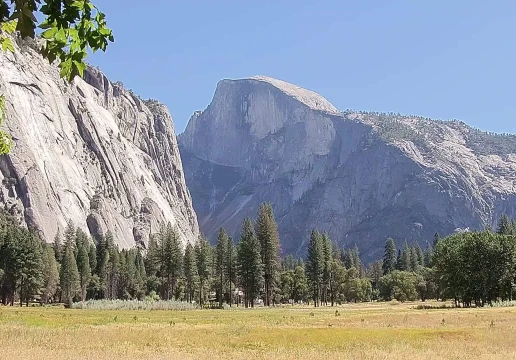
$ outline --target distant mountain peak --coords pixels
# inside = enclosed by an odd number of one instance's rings
[[[253,81],[265,83],[273,86],[289,96],[292,97],[312,109],[327,112],[334,113],[338,112],[337,108],[331,104],[328,100],[321,95],[315,92],[290,83],[285,81],[270,77],[261,75],[257,75],[246,78],[236,79],[228,79],[222,81]]]

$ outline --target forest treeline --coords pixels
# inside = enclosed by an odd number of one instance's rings
[[[392,238],[386,240],[383,258],[364,266],[357,248],[339,248],[326,233],[313,230],[307,242],[306,258],[294,258],[291,254],[281,258],[280,240],[272,208],[267,202],[260,206],[256,220],[245,219],[237,243],[221,227],[214,247],[201,235],[195,244],[182,245],[178,231],[170,224],[162,226],[157,234],[152,235],[146,248],[118,249],[111,233],[92,239],[70,221],[63,234],[57,234],[53,244],[43,243],[36,231],[24,228],[6,214],[0,215],[0,296],[3,304],[28,304],[34,300],[44,304],[59,302],[69,306],[74,302],[92,299],[138,299],[143,300],[172,299],[196,303],[202,306],[219,307],[236,304],[251,307],[258,303],[268,306],[289,303],[310,303],[316,306],[379,300],[411,301],[432,299],[453,300],[457,306],[480,306],[501,300],[512,300],[516,275],[516,225],[506,215],[502,216],[496,230],[457,233],[442,239],[436,234],[433,240],[423,251],[417,243],[410,245],[406,242],[399,249]]]

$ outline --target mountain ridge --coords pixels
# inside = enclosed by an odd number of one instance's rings
[[[196,112],[179,138],[180,150],[185,161],[185,173],[202,229],[211,238],[219,224],[225,223],[232,234],[236,235],[242,218],[254,215],[260,201],[271,201],[279,220],[280,234],[284,238],[287,252],[300,252],[312,226],[328,232],[338,243],[350,245],[357,243],[368,256],[376,256],[387,236],[393,236],[399,241],[418,241],[423,244],[437,231],[448,234],[459,228],[480,228],[493,225],[502,212],[512,216],[515,210],[512,204],[516,194],[516,148],[512,143],[513,135],[489,135],[456,121],[431,120],[421,117],[349,111],[339,112],[324,111],[300,101],[278,87],[246,79],[219,82],[210,105],[202,112]],[[240,185],[213,187],[213,194],[229,190],[224,198],[200,192],[197,185],[191,185],[194,174],[192,168],[206,176],[218,166],[238,168]],[[198,161],[191,165],[192,155],[210,164]],[[222,214],[229,214],[232,220],[224,221]],[[195,183],[203,183],[202,179],[196,178]],[[294,222],[297,215],[301,225]],[[239,210],[235,213],[230,212],[231,208]]]

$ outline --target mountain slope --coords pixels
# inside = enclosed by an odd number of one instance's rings
[[[265,76],[245,79],[219,81],[212,101],[205,111],[194,113],[179,141],[186,176],[202,231],[212,238],[220,225],[226,227],[232,235],[237,235],[244,216],[255,216],[259,204],[265,200],[272,203],[279,225],[283,251],[302,254],[311,228],[329,232],[332,238],[342,245],[352,246],[356,243],[368,260],[381,255],[385,239],[391,235],[398,243],[416,241],[423,244],[437,231],[444,235],[460,228],[480,228],[493,224],[502,211],[514,216],[516,193],[516,137],[482,133],[459,122],[445,122],[415,117],[390,114],[340,112],[320,95]]]
[[[63,232],[67,219],[71,219],[78,227],[95,235],[112,231],[116,242],[123,247],[129,247],[137,243],[146,243],[150,233],[156,232],[160,224],[168,221],[177,226],[184,242],[197,240],[198,225],[184,177],[171,116],[166,108],[155,101],[144,101],[118,83],[111,83],[98,69],[88,67],[83,80],[78,78],[69,84],[60,79],[58,69],[41,58],[35,50],[35,43],[18,40],[15,54],[0,52],[0,93],[6,94],[7,114],[6,126],[13,137],[15,144],[10,154],[0,159],[1,181],[0,202],[23,222],[39,229],[44,239],[51,242],[58,231]]]

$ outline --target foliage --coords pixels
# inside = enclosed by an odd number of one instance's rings
[[[77,309],[107,310],[182,310],[192,310],[197,308],[196,305],[189,302],[173,300],[156,300],[158,301],[150,300],[121,300],[117,299],[115,300],[92,300],[77,302],[72,305],[72,308]]]
[[[12,40],[13,33],[18,32],[22,38],[35,38],[36,34],[35,30],[38,26],[42,30],[41,37],[45,40],[40,52],[51,64],[57,59],[61,77],[70,81],[79,74],[82,78],[86,65],[85,60],[88,48],[94,52],[100,49],[105,51],[108,43],[115,41],[112,32],[107,26],[104,14],[89,0],[10,0],[0,0],[0,47],[3,52],[15,52]],[[0,154],[8,153],[12,144],[12,138],[7,132],[0,130]],[[5,96],[0,95],[0,126],[5,118]],[[40,24],[35,15],[39,13],[45,17]]]
[[[260,246],[254,230],[253,224],[250,219],[245,219],[243,225],[238,248],[237,256],[238,272],[240,280],[245,296],[245,307],[254,307],[255,301],[260,292],[263,279],[263,266],[261,261]]]

